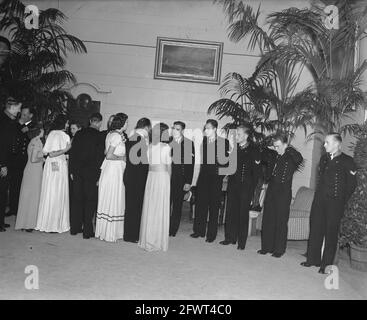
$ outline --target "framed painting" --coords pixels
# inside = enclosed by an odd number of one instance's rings
[[[158,37],[157,40],[154,78],[159,79],[185,81],[215,84],[219,84],[220,82],[223,48],[223,43],[219,42],[215,42],[177,39]]]

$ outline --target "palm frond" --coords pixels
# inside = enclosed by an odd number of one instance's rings
[[[234,100],[226,99],[220,99],[211,104],[208,109],[208,114],[212,114],[213,113],[220,119],[227,117],[232,118],[233,122],[237,124],[241,123],[241,121],[249,121],[250,119],[250,114],[244,110],[240,104],[233,101]]]

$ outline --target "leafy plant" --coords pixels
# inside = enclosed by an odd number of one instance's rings
[[[249,36],[249,49],[253,50],[257,47],[262,55],[255,71],[250,78],[243,78],[239,73],[231,73],[226,76],[220,88],[222,98],[211,105],[207,113],[214,113],[221,119],[227,116],[233,120],[229,125],[245,121],[251,123],[259,139],[264,137],[266,133],[277,131],[286,132],[292,140],[297,129],[302,127],[306,135],[308,126],[312,124],[312,115],[309,110],[313,99],[312,91],[308,88],[300,92],[295,91],[300,78],[297,61],[282,62],[267,53],[277,49],[276,36],[275,32],[266,32],[259,26],[258,21],[260,13],[260,6],[255,13],[251,6],[235,1],[215,1],[222,3],[229,20],[229,38],[233,41],[237,42]]]
[[[26,29],[24,22],[26,17],[25,12],[25,5],[19,0],[3,0],[0,4],[0,31],[7,34],[11,42],[11,53],[6,68],[6,76],[1,78],[2,97],[8,94],[18,96],[31,105],[35,107],[41,120],[47,125],[59,113],[66,113],[68,109],[74,102],[70,93],[64,90],[65,86],[76,82],[75,76],[65,68],[68,53],[86,53],[87,49],[81,40],[67,33],[61,25],[66,21],[66,16],[57,9],[51,8],[39,12],[39,29]]]
[[[268,20],[271,30],[279,45],[267,54],[277,59],[281,63],[286,63],[290,61],[298,62],[309,70],[313,77],[313,83],[312,88],[315,94],[311,110],[315,117],[314,128],[316,132],[324,133],[334,131],[344,134],[348,132],[352,134],[358,127],[355,123],[345,124],[347,120],[352,119],[352,115],[356,109],[364,107],[365,97],[360,87],[362,74],[367,68],[366,60],[355,70],[355,43],[366,35],[364,31],[367,26],[367,4],[362,1],[354,1],[338,0],[335,4],[339,9],[339,29],[328,29],[324,22],[326,15],[323,10],[324,4],[314,1],[314,5],[306,9],[291,8],[270,14]],[[289,30],[293,31],[290,37]]]
[[[238,0],[214,0],[222,5],[229,22],[228,32],[230,40],[237,42],[249,37],[248,47],[250,50],[259,49],[261,56],[254,75],[261,75],[260,81],[252,75],[252,80],[265,90],[250,86],[245,93],[252,98],[247,101],[248,105],[244,106],[241,100],[233,100],[237,108],[227,101],[219,100],[208,109],[219,115],[229,116],[235,121],[242,112],[240,106],[246,111],[252,105],[257,115],[261,107],[254,104],[255,96],[259,94],[257,102],[261,102],[264,116],[268,116],[269,107],[275,113],[276,119],[272,122],[268,122],[268,118],[263,118],[273,129],[285,131],[292,137],[298,128],[303,128],[306,135],[308,126],[313,127],[314,133],[333,131],[338,131],[342,133],[353,132],[358,126],[354,124],[343,124],[356,109],[364,105],[365,97],[360,88],[361,76],[367,67],[367,62],[363,62],[354,72],[354,49],[356,41],[365,35],[364,31],[367,24],[367,7],[362,1],[354,1],[353,5],[344,0],[338,2],[340,17],[340,28],[336,30],[328,30],[324,24],[325,14],[321,5],[315,5],[306,9],[291,8],[269,14],[264,27],[259,27],[260,5],[256,12],[249,6]],[[301,91],[295,92],[304,68],[308,69],[313,77],[313,84]],[[227,98],[231,100],[235,97],[241,97],[240,86],[231,83],[228,75],[221,87],[221,93],[230,93],[230,89],[238,93]],[[237,75],[232,82],[238,81]],[[249,91],[256,88],[252,95]]]
[[[340,237],[340,242],[342,246],[353,244],[367,248],[367,122],[363,125],[359,126],[358,130],[356,130],[357,140],[354,151],[354,157],[357,167],[357,171],[356,175],[357,181],[357,186],[355,191],[349,201],[341,224]]]

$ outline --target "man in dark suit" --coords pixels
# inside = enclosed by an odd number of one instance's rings
[[[169,235],[174,237],[179,229],[182,211],[182,205],[185,192],[189,191],[191,187],[194,169],[195,159],[195,150],[193,141],[183,136],[186,124],[180,121],[176,121],[173,125],[172,132],[173,139],[170,145],[172,149],[172,163],[171,186],[171,200],[172,209],[170,221],[170,228]]]
[[[126,166],[124,174],[125,198],[124,236],[123,237],[124,241],[136,243],[139,241],[140,225],[144,195],[146,181],[149,167],[147,155],[147,150],[149,142],[149,137],[151,129],[151,124],[150,120],[146,118],[143,118],[138,121],[133,134],[126,143]]]
[[[10,226],[4,222],[5,211],[7,199],[7,195],[9,186],[9,167],[11,160],[12,151],[16,142],[18,131],[18,125],[16,120],[17,116],[21,109],[22,103],[11,97],[9,97],[6,101],[4,110],[0,112],[0,232],[6,231],[5,228]]]
[[[265,187],[269,182],[272,174],[272,172],[276,162],[277,156],[278,155],[276,151],[271,149],[266,145],[262,148],[260,148],[261,166],[261,174],[254,192],[253,203],[252,201],[251,210],[262,212],[262,204],[260,204],[260,197]]]
[[[273,140],[274,149],[278,152],[278,157],[273,170],[265,197],[262,225],[261,240],[261,250],[257,251],[260,254],[272,253],[273,257],[279,258],[285,253],[286,249],[288,229],[288,222],[290,210],[290,205],[292,197],[292,184],[294,172],[300,169],[303,163],[303,158],[301,154],[288,144],[288,137],[283,134],[276,134]]]
[[[212,243],[216,238],[217,233],[220,202],[222,191],[223,179],[226,174],[221,169],[228,166],[229,162],[229,152],[230,146],[228,140],[220,137],[217,134],[218,122],[209,118],[206,122],[204,131],[205,135],[201,147],[201,165],[197,185],[197,200],[193,230],[191,237],[196,238],[206,236],[206,242]],[[207,224],[208,210],[209,212],[209,221]]]
[[[237,157],[236,161],[237,165],[236,170],[233,175],[229,175],[228,188],[228,193],[227,208],[225,226],[225,239],[219,243],[225,245],[234,244],[238,244],[237,249],[244,250],[247,242],[249,223],[249,215],[250,207],[254,192],[261,174],[261,157],[258,147],[254,145],[252,138],[252,126],[245,124],[238,126],[236,130],[237,143],[235,151],[231,151],[231,156]]]
[[[324,146],[327,153],[321,156],[319,167],[319,179],[311,209],[310,220],[310,233],[307,252],[307,261],[300,264],[305,267],[316,266],[320,267],[319,273],[325,274],[325,268],[333,263],[337,249],[338,236],[341,220],[343,216],[346,204],[356,187],[356,166],[352,157],[341,152],[342,138],[338,133],[331,133],[326,136]],[[323,253],[321,247],[325,238],[325,245]]]
[[[71,228],[70,233],[73,235],[83,232],[83,238],[88,239],[94,237],[93,222],[93,217],[97,209],[98,191],[97,184],[100,174],[100,168],[104,158],[104,144],[101,138],[100,128],[102,123],[102,115],[99,113],[95,113],[90,116],[90,127],[84,128],[77,132],[73,139],[72,146],[69,153],[69,171],[72,181],[72,202],[70,218],[70,224]]]
[[[11,152],[11,160],[9,166],[9,202],[10,210],[7,216],[16,215],[18,210],[18,207],[20,191],[23,176],[23,172],[26,165],[28,159],[27,148],[30,141],[31,131],[34,130],[35,124],[33,121],[35,114],[35,110],[27,105],[23,105],[21,109],[20,117],[17,123],[17,130],[16,139]]]

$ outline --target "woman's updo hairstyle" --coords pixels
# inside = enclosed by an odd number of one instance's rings
[[[119,130],[124,127],[125,124],[128,117],[126,114],[122,113],[119,113],[114,116],[110,126],[110,130],[112,131],[115,130]]]

